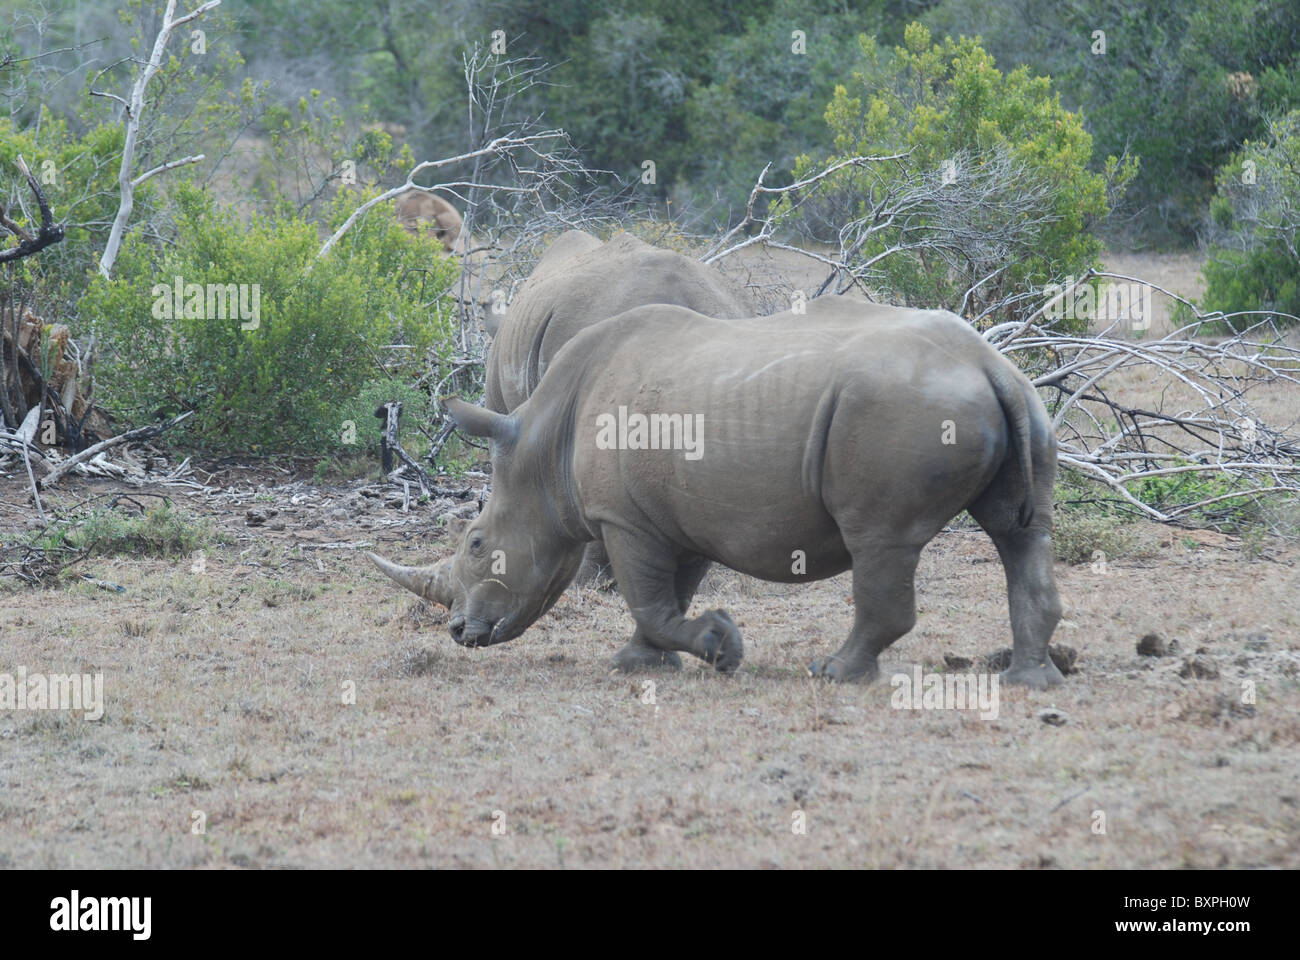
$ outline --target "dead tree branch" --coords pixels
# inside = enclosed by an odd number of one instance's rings
[[[1091,270],[1072,285],[1050,291],[1026,321],[998,324],[984,334],[1003,353],[1014,357],[1045,395],[1058,438],[1058,460],[1062,466],[1107,487],[1131,510],[1159,522],[1214,523],[1214,505],[1232,509],[1261,498],[1293,500],[1300,491],[1300,441],[1296,422],[1270,426],[1252,402],[1250,391],[1268,384],[1300,384],[1300,350],[1279,325],[1279,320],[1300,321],[1288,315],[1264,311],[1231,314],[1198,312],[1192,303],[1155,284],[1134,277]],[[1060,332],[1058,322],[1043,315],[1089,280],[1108,280],[1148,287],[1181,304],[1193,319],[1157,338],[1136,339],[1116,334],[1126,317],[1114,317],[1097,333]],[[1160,388],[1154,401],[1136,403],[1121,398],[1145,386],[1148,395]],[[1150,483],[1186,478],[1180,483]],[[1190,482],[1202,476],[1212,483]]]
[[[706,249],[700,260],[712,264],[756,244],[797,253],[828,266],[827,277],[807,297],[857,288],[869,296],[892,287],[889,271],[907,258],[917,274],[940,278],[966,291],[962,309],[979,312],[992,303],[1004,305],[1008,281],[1004,265],[1033,254],[1042,229],[1057,219],[1046,202],[1053,188],[1005,150],[995,148],[978,156],[960,152],[936,169],[921,169],[909,152],[839,159],[788,186],[770,187],[764,182],[771,166],[765,167],[751,191],[742,220]],[[829,248],[829,252],[816,252],[817,244]]]
[[[182,422],[193,414],[194,410],[188,410],[164,423],[137,428],[114,437],[100,442],[62,461],[37,482],[43,490],[56,482],[78,465],[90,460],[107,450],[124,443],[141,440],[151,439]]]
[[[125,117],[125,136],[119,173],[119,207],[111,227],[109,237],[99,263],[99,272],[105,279],[109,278],[123,239],[134,205],[135,190],[147,180],[161,172],[205,159],[201,154],[162,164],[137,177],[132,175],[146,89],[150,81],[161,67],[164,51],[174,30],[220,5],[221,0],[208,0],[181,18],[175,16],[176,0],[168,0],[150,57],[134,82],[129,101],[115,94],[91,90],[92,94],[114,100],[122,104]]]
[[[23,158],[20,154],[15,162],[35,196],[40,211],[41,221],[37,235],[33,236],[8,217],[3,204],[0,204],[0,225],[18,238],[19,242],[14,246],[0,251],[0,263],[13,262],[32,255],[64,239],[64,225],[54,223],[52,212],[47,200]]]

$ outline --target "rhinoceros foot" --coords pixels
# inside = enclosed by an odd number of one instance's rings
[[[1044,662],[1019,665],[1014,664],[999,675],[1002,683],[1025,686],[1035,689],[1043,689],[1063,683],[1065,679],[1052,660],[1048,659]]]
[[[854,659],[838,653],[823,660],[814,660],[809,667],[810,675],[833,681],[845,682],[860,681],[869,683],[875,680],[879,671],[876,657]]]
[[[680,670],[682,666],[681,657],[675,652],[656,648],[641,636],[636,636],[625,645],[612,657],[611,668],[625,672],[635,672],[645,670]]]
[[[702,659],[711,664],[721,673],[733,672],[743,660],[743,644],[739,629],[728,614],[721,610],[712,610],[704,613],[694,621],[700,628],[697,638],[698,647]]]

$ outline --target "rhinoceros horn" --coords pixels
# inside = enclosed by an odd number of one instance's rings
[[[444,559],[426,567],[409,567],[394,563],[370,551],[368,555],[378,568],[400,585],[425,599],[438,603],[450,608],[453,599],[450,581],[450,559]]]

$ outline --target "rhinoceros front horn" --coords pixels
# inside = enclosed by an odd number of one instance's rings
[[[425,599],[438,603],[450,608],[453,599],[450,584],[450,559],[445,559],[424,567],[409,567],[394,563],[370,551],[368,555],[378,568],[400,585]]]

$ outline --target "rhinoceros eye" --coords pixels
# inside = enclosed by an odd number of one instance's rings
[[[470,544],[471,549],[476,550],[480,549],[483,544],[482,536],[476,534],[471,537]]]

